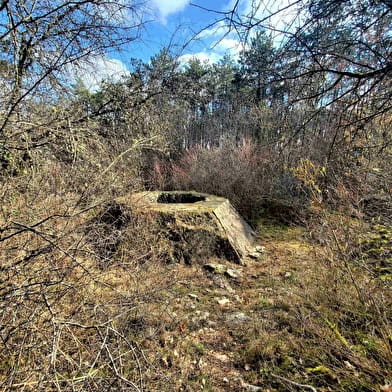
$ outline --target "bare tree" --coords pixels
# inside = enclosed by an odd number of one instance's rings
[[[9,77],[4,81],[4,76],[0,76],[0,82],[7,96],[2,97],[1,107],[0,131],[4,134],[7,125],[12,117],[20,108],[23,102],[45,84],[49,86],[49,94],[54,95],[53,88],[58,80],[59,73],[67,67],[91,56],[102,55],[109,50],[115,50],[128,43],[138,38],[140,30],[143,24],[142,5],[132,0],[111,1],[105,0],[71,0],[67,1],[57,0],[50,1],[44,0],[3,0],[0,6],[0,41],[2,48],[0,59]]]

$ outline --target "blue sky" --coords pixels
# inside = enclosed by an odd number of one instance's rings
[[[145,24],[140,38],[131,43],[120,52],[108,53],[106,57],[95,58],[94,66],[87,65],[80,75],[86,86],[94,91],[98,87],[102,79],[118,80],[129,71],[130,59],[135,58],[148,62],[152,56],[156,54],[163,48],[169,46],[171,51],[184,63],[194,56],[206,61],[217,61],[234,45],[233,54],[238,53],[238,42],[233,40],[233,44],[226,38],[212,49],[213,44],[222,37],[224,31],[206,31],[203,37],[196,40],[191,40],[194,35],[215,21],[220,16],[191,5],[189,0],[149,0],[145,3],[144,18],[150,21]],[[217,9],[219,11],[229,9],[232,0],[192,0],[201,7]],[[183,44],[190,41],[186,48]],[[242,0],[246,2],[251,0]]]
[[[243,48],[234,32],[225,37],[226,30],[218,25],[214,28],[206,29],[206,27],[223,16],[205,9],[212,9],[218,11],[230,11],[237,0],[148,0],[146,4],[150,15],[146,17],[155,21],[147,24],[141,41],[130,46],[123,56],[130,55],[147,61],[153,55],[172,41],[172,51],[179,56],[185,55],[187,59],[192,55],[202,58],[208,58],[212,61],[216,61],[226,53],[231,53],[235,58]],[[238,0],[238,11],[245,16],[251,12],[257,17],[261,18],[296,2],[296,0]],[[273,27],[281,28],[289,17],[287,13],[282,12],[277,16],[272,17],[270,21]],[[193,40],[186,48],[182,49],[181,45],[199,31],[203,31],[198,40]]]
[[[137,58],[146,62],[161,49],[169,45],[172,52],[183,64],[192,57],[196,57],[203,61],[216,62],[226,54],[230,54],[236,59],[244,47],[239,41],[237,36],[233,33],[225,35],[226,29],[219,24],[212,28],[207,27],[223,16],[201,9],[190,4],[191,0],[146,0],[144,9],[145,19],[150,20],[144,27],[141,38],[128,45],[122,52],[114,53],[108,53],[106,58],[96,58],[94,70],[86,69],[82,76],[87,87],[94,89],[99,85],[100,80],[105,79],[117,80],[129,71],[130,59]],[[239,9],[241,13],[246,14],[252,11],[259,17],[263,17],[296,1],[294,0],[239,0]],[[226,11],[231,9],[236,0],[193,0],[192,2],[198,6],[219,11]],[[274,27],[281,25],[283,19],[280,15],[270,20]],[[189,41],[196,33],[201,31],[198,39]],[[186,42],[190,43],[184,48]]]
[[[183,45],[193,37],[195,33],[200,31],[217,19],[219,15],[201,9],[191,5],[189,0],[149,0],[149,14],[147,17],[155,20],[146,24],[141,40],[130,45],[122,55],[123,60],[127,56],[135,57],[147,61],[162,48],[170,44],[171,49],[177,56],[195,54],[206,52],[211,55],[214,60],[214,53],[223,51],[220,47],[212,49],[213,41],[218,39],[219,32],[215,35],[211,35],[207,38],[195,40],[191,42],[183,49]],[[194,0],[193,3],[206,8],[212,8],[218,11],[228,10],[231,5],[232,0],[216,0],[212,1],[204,0]],[[244,3],[249,0],[243,0]]]

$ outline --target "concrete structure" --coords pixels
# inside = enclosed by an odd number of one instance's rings
[[[242,263],[244,258],[254,252],[253,242],[254,234],[251,228],[237,212],[226,198],[194,192],[175,191],[171,192],[154,191],[132,194],[115,200],[131,210],[133,214],[142,213],[156,214],[159,221],[162,225],[162,231],[182,246],[187,261],[203,258],[214,255],[218,257],[222,257],[237,263]]]

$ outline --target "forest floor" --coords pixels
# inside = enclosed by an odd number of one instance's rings
[[[325,250],[308,240],[305,229],[278,225],[262,226],[257,243],[266,248],[260,259],[248,259],[245,266],[234,265],[221,260],[212,260],[235,270],[235,277],[209,271],[200,264],[190,266],[179,264],[171,266],[168,271],[173,283],[169,290],[161,292],[165,302],[164,318],[161,307],[156,308],[162,323],[150,337],[145,335],[141,345],[145,356],[155,369],[160,369],[162,377],[156,390],[191,391],[341,391],[391,391],[390,382],[391,359],[390,354],[390,335],[386,339],[377,332],[365,303],[357,304],[357,289],[368,283],[360,270],[347,270],[328,263]],[[155,313],[151,309],[150,318]]]
[[[244,266],[211,257],[189,264],[164,261],[168,244],[159,242],[159,233],[151,229],[151,222],[134,221],[113,258],[99,259],[93,251],[91,239],[96,239],[106,250],[117,244],[119,229],[113,226],[86,234],[89,228],[96,226],[95,210],[88,209],[81,213],[44,219],[38,231],[33,224],[9,236],[0,277],[9,284],[2,288],[2,337],[6,349],[0,352],[0,390],[85,391],[105,390],[159,392],[232,391],[392,392],[392,354],[392,305],[390,264],[391,230],[379,223],[357,228],[355,219],[334,213],[332,217],[339,229],[330,230],[337,242],[326,241],[327,232],[317,235],[308,228],[261,222],[256,244],[265,248],[258,259],[247,259]],[[349,242],[359,244],[356,232],[368,234],[362,240],[363,255],[352,259],[345,249],[356,249]],[[28,221],[32,218],[20,209],[9,209],[9,222]],[[40,213],[44,217],[59,206],[57,199],[43,203]],[[55,244],[50,236],[54,232],[64,233]],[[371,255],[382,268],[366,263]],[[35,213],[34,222],[42,219]],[[219,268],[211,268],[212,263],[219,264]]]

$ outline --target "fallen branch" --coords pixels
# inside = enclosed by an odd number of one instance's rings
[[[284,381],[293,385],[299,388],[304,388],[309,390],[313,392],[317,392],[316,388],[313,387],[313,386],[305,384],[301,384],[293,381],[281,376],[279,376],[273,373],[271,373],[271,375],[279,380]]]

